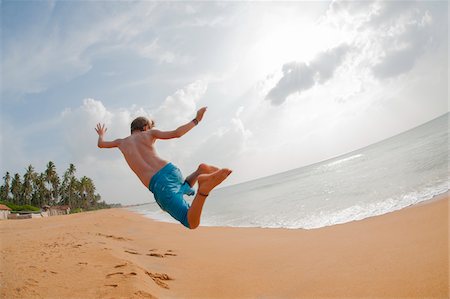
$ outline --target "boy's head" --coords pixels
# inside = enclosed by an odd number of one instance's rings
[[[131,135],[132,134],[135,132],[144,131],[149,130],[154,127],[154,123],[153,121],[148,119],[145,117],[136,117],[132,122],[130,127],[131,131]]]

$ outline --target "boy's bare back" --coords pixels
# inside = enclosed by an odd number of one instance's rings
[[[157,155],[154,145],[156,139],[153,135],[153,130],[151,130],[133,134],[119,141],[118,147],[122,153],[129,166],[147,188],[152,176],[168,163]]]

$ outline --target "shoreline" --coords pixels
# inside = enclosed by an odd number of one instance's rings
[[[435,201],[438,201],[443,199],[449,196],[450,192],[450,190],[448,190],[444,192],[439,194],[435,195],[429,199],[411,205],[404,208],[411,208],[417,206],[426,205]]]
[[[15,221],[0,221],[1,240],[0,245],[0,298],[256,298],[350,298],[399,298],[449,298],[448,218],[449,198],[448,196],[428,200],[426,204],[416,205],[397,211],[357,221],[310,230],[270,228],[202,227],[191,231],[178,224],[158,222],[123,208],[110,209],[53,217]]]
[[[208,227],[212,228],[216,227],[221,228],[248,228],[271,229],[275,229],[298,230],[314,230],[341,225],[344,225],[350,223],[362,221],[372,218],[386,215],[407,209],[413,208],[417,206],[427,205],[435,201],[438,201],[445,198],[449,196],[449,190],[445,191],[445,192],[435,195],[428,199],[426,199],[417,203],[409,205],[399,209],[387,212],[382,214],[370,216],[360,219],[347,221],[347,222],[333,224],[319,227],[311,228],[303,228],[273,227],[251,226],[226,226],[206,225],[202,227]],[[156,222],[171,224],[177,224],[177,222],[173,222],[165,221],[153,218],[146,215],[137,211],[133,211],[130,207],[121,207],[121,209],[126,209],[126,210],[148,219],[152,220]],[[142,205],[147,205],[145,204],[139,204]],[[151,204],[150,202],[146,204]]]

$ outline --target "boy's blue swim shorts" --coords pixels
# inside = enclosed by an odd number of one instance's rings
[[[150,181],[148,188],[154,195],[156,201],[161,208],[163,210],[169,213],[174,218],[184,225],[185,227],[190,228],[188,221],[187,215],[190,205],[184,200],[183,195],[185,194],[190,196],[195,194],[195,192],[183,178],[181,172],[178,167],[177,167],[171,163],[168,163],[154,175]]]

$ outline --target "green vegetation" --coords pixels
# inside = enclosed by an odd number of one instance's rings
[[[12,176],[8,171],[3,178],[3,183],[0,187],[0,198],[3,203],[15,211],[39,211],[39,207],[46,205],[68,205],[74,211],[85,211],[106,208],[110,208],[110,205],[101,200],[101,196],[97,193],[93,180],[85,176],[79,178],[75,177],[76,169],[74,164],[70,164],[61,179],[57,173],[55,164],[51,161],[47,163],[45,171],[41,173],[37,173],[31,164],[26,169],[25,174],[21,175],[17,173]]]
[[[24,211],[32,211],[39,212],[40,210],[40,208],[34,206],[28,205],[17,205],[9,202],[1,201],[0,200],[0,204],[2,204],[8,206],[13,212]]]
[[[70,211],[71,214],[78,213],[82,212],[83,211],[82,208],[77,208],[75,209]]]

